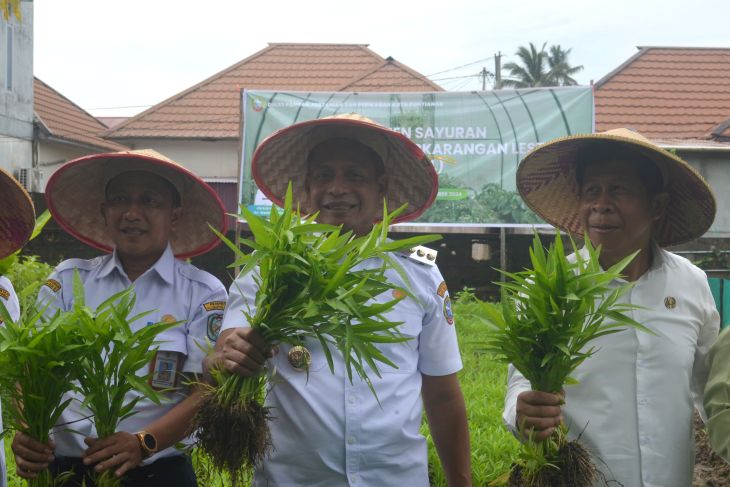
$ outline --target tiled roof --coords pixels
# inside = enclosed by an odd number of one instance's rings
[[[712,133],[730,117],[730,48],[639,47],[639,52],[595,84],[596,131],[602,131],[620,127],[630,127],[653,139],[710,139],[718,137]],[[725,136],[730,136],[727,125],[721,133]]]
[[[268,47],[111,129],[106,136],[116,139],[132,137],[193,138],[237,138],[239,134],[239,117],[240,90],[244,88],[277,90],[310,91],[441,91],[440,87],[420,74],[390,58],[384,59],[362,44],[287,44],[271,43]]]
[[[106,131],[107,127],[81,108],[39,79],[34,77],[34,111],[37,118],[51,137],[105,151],[115,151],[128,150],[126,146],[102,138],[98,135]]]
[[[106,116],[101,116],[99,117],[95,117],[98,121],[108,128],[112,128],[129,119],[131,117],[120,116],[122,117]]]

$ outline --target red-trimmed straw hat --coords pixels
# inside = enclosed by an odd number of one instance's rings
[[[528,206],[547,222],[565,231],[580,235],[583,231],[579,218],[579,189],[576,175],[577,157],[596,141],[620,145],[636,152],[655,163],[663,177],[663,190],[669,194],[670,200],[663,219],[655,229],[654,238],[660,246],[671,246],[691,241],[703,235],[713,223],[716,211],[716,201],[711,188],[696,170],[679,157],[657,146],[637,132],[624,128],[594,134],[576,135],[555,139],[537,147],[527,154],[518,167],[516,176],[518,191]]]
[[[114,177],[122,173],[132,171],[144,171],[153,173],[169,181],[177,190],[181,198],[183,212],[170,237],[171,248],[177,258],[187,258],[202,254],[218,245],[220,241],[210,228],[209,224],[223,234],[226,230],[226,223],[224,206],[214,189],[197,176],[172,160],[153,150],[141,150],[96,154],[79,158],[66,163],[53,174],[47,184],[45,196],[48,207],[54,218],[63,229],[84,243],[107,252],[113,251],[114,245],[105,230],[105,225],[100,208],[105,199],[105,189],[108,182]]]
[[[350,113],[302,122],[276,131],[259,144],[253,156],[252,173],[258,188],[275,204],[282,206],[288,184],[291,180],[294,201],[305,202],[305,178],[307,170],[307,158],[311,149],[323,141],[335,138],[353,139],[371,148],[382,158],[388,183],[386,198],[389,212],[408,202],[408,207],[394,222],[410,221],[419,217],[435,200],[438,190],[438,176],[432,163],[419,147],[404,135],[383,126],[359,114]]]
[[[33,231],[35,222],[35,216],[33,204],[29,195],[16,179],[0,168],[0,258],[7,257],[23,247],[30,237]]]

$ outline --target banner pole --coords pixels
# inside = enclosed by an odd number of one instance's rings
[[[506,227],[500,227],[500,268],[505,271],[507,270],[507,257],[506,234]],[[500,281],[505,283],[506,276],[502,273],[500,273]]]

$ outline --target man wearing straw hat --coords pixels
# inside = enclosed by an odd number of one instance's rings
[[[48,303],[51,314],[55,309],[70,310],[73,305],[73,275],[78,270],[84,285],[86,305],[93,309],[109,297],[131,286],[135,288],[136,300],[132,315],[153,311],[131,325],[134,331],[148,322],[181,321],[180,325],[165,331],[157,339],[162,342],[152,364],[138,372],[163,371],[152,375],[149,385],[164,392],[161,406],[145,398],[136,404],[134,415],[122,421],[117,432],[108,438],[97,439],[87,411],[82,410],[79,397],[64,411],[51,443],[43,445],[20,433],[16,435],[13,445],[19,475],[28,478],[49,465],[54,475],[72,469],[76,474],[71,485],[91,484],[88,473],[92,468],[97,472],[112,469],[129,486],[196,486],[196,479],[188,457],[175,448],[175,444],[185,439],[198,406],[198,392],[187,390],[185,377],[200,373],[205,341],[216,339],[226,298],[226,290],[217,278],[181,260],[204,253],[214,247],[219,241],[207,225],[225,233],[225,216],[221,201],[211,187],[178,164],[153,151],[144,150],[87,156],[67,163],[54,173],[47,185],[46,200],[53,217],[62,228],[81,241],[110,254],[89,260],[71,259],[60,264],[39,292],[39,302]]]
[[[461,365],[448,292],[434,259],[424,258],[420,261],[404,256],[402,264],[417,298],[400,301],[389,320],[403,323],[398,330],[412,340],[379,347],[399,368],[382,367],[382,378],[371,378],[380,404],[363,381],[348,382],[342,357],[335,355],[334,375],[327,366],[325,356],[318,343],[307,343],[308,368],[296,360],[298,351],[282,345],[273,355],[258,334],[246,325],[243,310],[251,314],[256,287],[250,274],[238,279],[231,288],[216,356],[210,360],[222,363],[227,370],[246,376],[259,372],[269,357],[268,369],[276,371],[275,386],[268,391],[267,404],[273,411],[270,427],[273,451],[255,470],[254,486],[289,486],[332,487],[346,485],[380,485],[429,486],[426,441],[419,433],[422,414],[422,398],[433,438],[450,486],[471,486],[469,442],[464,402],[456,374]],[[410,205],[398,221],[414,220],[433,203],[437,190],[437,176],[429,159],[407,138],[354,113],[299,123],[276,132],[260,144],[253,157],[252,174],[261,192],[281,206],[289,180],[293,183],[293,196],[308,212],[319,212],[318,222],[342,226],[358,235],[366,234],[382,214],[383,197],[391,210],[406,203]],[[404,285],[395,271],[390,270],[390,278]]]
[[[682,159],[654,145],[639,134],[625,128],[597,134],[572,136],[548,142],[528,154],[517,169],[517,187],[526,204],[551,225],[578,236],[587,234],[595,246],[601,245],[600,263],[604,269],[638,250],[639,254],[624,271],[625,279],[634,285],[621,299],[641,307],[631,312],[632,317],[654,333],[648,333],[631,328],[597,339],[595,354],[578,367],[574,375],[580,384],[566,387],[564,401],[559,395],[531,391],[529,382],[511,366],[503,421],[516,433],[519,426],[535,430],[536,439],[547,438],[562,419],[593,455],[597,465],[611,485],[660,487],[692,485],[693,471],[693,411],[696,406],[703,418],[702,396],[708,372],[706,361],[708,350],[718,334],[719,318],[704,272],[684,258],[668,252],[664,247],[686,243],[703,235],[713,222],[716,206],[713,193],[701,176]]]
[[[0,168],[0,259],[4,259],[22,248],[29,239],[33,231],[35,219],[34,208],[30,196],[12,176]],[[4,276],[0,275],[0,302],[6,309],[13,320],[19,319],[20,315],[19,302],[11,282]],[[6,486],[6,465],[4,448],[0,448],[0,487]],[[0,410],[0,431],[2,431],[2,414]],[[0,317],[0,326],[3,321]]]

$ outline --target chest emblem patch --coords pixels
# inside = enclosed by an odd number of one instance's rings
[[[402,290],[398,289],[394,289],[392,292],[392,297],[395,299],[401,299],[405,297],[406,295],[406,293]]]
[[[671,296],[669,296],[664,299],[664,304],[667,309],[672,309],[676,308],[677,303],[675,298]]]
[[[309,350],[304,346],[296,345],[289,350],[287,358],[291,366],[295,369],[299,371],[304,371],[308,369],[311,364],[311,354]]]

